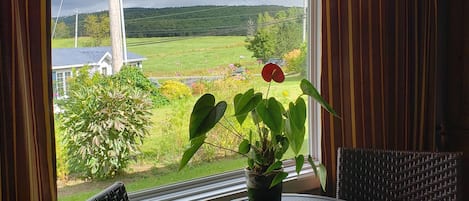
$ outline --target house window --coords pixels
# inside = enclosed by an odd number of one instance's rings
[[[299,79],[307,77],[315,83],[319,80],[317,69],[311,69],[307,66],[319,66],[316,59],[320,57],[315,49],[319,47],[317,33],[318,23],[310,22],[309,14],[311,9],[304,9],[304,0],[294,0],[282,5],[272,6],[244,7],[232,6],[211,6],[199,5],[195,7],[170,6],[158,9],[171,13],[152,15],[149,9],[133,10],[134,16],[130,14],[132,10],[126,10],[126,30],[128,51],[147,57],[143,70],[144,74],[158,82],[161,87],[168,79],[182,82],[193,92],[193,97],[186,100],[175,100],[169,104],[157,107],[153,113],[153,127],[141,148],[142,154],[136,157],[137,162],[130,164],[128,177],[139,174],[143,179],[129,178],[129,181],[142,181],[146,184],[138,184],[141,189],[129,189],[131,192],[184,181],[191,179],[242,169],[246,166],[246,160],[229,152],[220,152],[215,149],[206,149],[197,163],[191,164],[190,170],[177,173],[177,166],[187,141],[188,112],[198,96],[202,93],[208,92],[216,94],[216,97],[243,92],[252,87],[263,91],[267,85],[259,76],[260,70],[269,59],[282,59],[283,68],[289,75],[286,82],[273,87],[271,93],[279,99],[292,100],[299,92]],[[253,58],[253,52],[247,49],[247,40],[253,39],[258,28],[268,32],[276,37],[277,49],[271,49],[274,53],[267,55],[259,54]],[[320,156],[317,117],[318,112],[314,112],[315,104],[310,104],[310,120],[314,125],[307,130],[309,134],[305,139],[303,154],[311,153],[316,157]],[[55,86],[58,94],[62,95],[66,94],[66,74],[57,72]],[[298,51],[305,55],[306,61],[293,67]],[[221,142],[226,145],[235,144],[229,138]],[[142,29],[148,24],[160,24],[154,28]],[[228,25],[220,19],[231,20],[230,23],[239,23],[235,25]],[[107,67],[101,69],[101,74],[107,74]],[[312,41],[318,45],[311,48]],[[170,27],[161,27],[174,22]],[[81,189],[88,192],[95,189]],[[219,136],[218,140],[223,140],[224,136]],[[68,196],[59,194],[59,198]],[[198,26],[188,26],[192,24],[198,24]],[[239,1],[241,5],[245,1]],[[245,70],[236,71],[241,68]]]
[[[104,75],[108,75],[107,71],[107,67],[103,67],[101,70],[101,73]]]
[[[54,72],[53,75],[54,97],[57,98],[63,98],[67,96],[67,80],[71,77],[71,73],[70,71],[66,71],[64,72]]]

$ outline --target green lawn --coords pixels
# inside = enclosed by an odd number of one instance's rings
[[[226,68],[230,64],[241,62],[244,64],[252,64],[256,62],[255,58],[251,58],[252,53],[245,49],[244,37],[234,36],[219,37],[215,36],[207,37],[183,38],[169,42],[157,42],[161,39],[156,38],[147,45],[143,45],[133,46],[129,45],[128,50],[132,52],[146,56],[149,60],[144,62],[145,73],[150,76],[173,76],[177,73],[183,75],[212,75],[217,73],[220,68]],[[127,43],[131,44],[136,39],[129,39]],[[240,56],[246,57],[240,60]]]
[[[183,75],[219,75],[222,71],[227,69],[230,64],[239,63],[248,68],[259,68],[256,59],[251,57],[252,53],[245,48],[244,36],[211,36],[207,37],[151,38],[131,38],[127,39],[128,51],[141,55],[147,58],[143,63],[144,72],[148,76],[153,77]],[[74,39],[55,39],[52,43],[52,48],[67,47],[74,47]],[[91,39],[87,38],[79,38],[79,47],[83,47]],[[104,45],[109,45],[107,40]]]

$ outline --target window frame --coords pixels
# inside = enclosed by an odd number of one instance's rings
[[[129,197],[133,200],[162,200],[227,200],[246,196],[244,170],[235,170],[206,177],[144,190],[129,193]],[[309,32],[308,37],[308,57],[307,66],[311,66],[307,77],[316,88],[320,91],[321,63],[321,0],[308,0],[307,12],[310,14],[306,17]],[[294,161],[288,160],[284,162],[284,170],[290,174],[284,181],[284,192],[304,192],[320,188],[319,180],[314,176],[313,170],[307,161],[299,175],[296,174]],[[321,161],[321,106],[309,98],[308,103],[310,109],[308,113],[309,117],[309,128],[314,128],[309,130],[309,153],[317,162]]]
[[[128,193],[131,200],[198,200],[202,199],[219,200],[224,200],[237,198],[246,195],[244,170],[237,170],[205,177],[168,185],[146,189]],[[308,35],[308,57],[307,66],[310,66],[307,77],[318,90],[320,89],[320,75],[321,71],[320,67],[321,61],[321,0],[306,0],[307,4],[307,11],[308,15],[306,16]],[[283,186],[285,192],[302,192],[320,188],[318,179],[314,175],[313,171],[310,165],[306,162],[298,176],[295,171],[295,163],[291,160],[284,161],[284,170],[290,174],[284,181]],[[308,111],[309,119],[309,134],[308,142],[309,154],[318,161],[321,161],[321,117],[320,106],[309,98],[308,103],[309,108],[312,108]],[[65,71],[56,71],[56,73],[61,73],[65,76]],[[141,67],[141,61],[136,66]],[[63,81],[64,89],[66,80]]]

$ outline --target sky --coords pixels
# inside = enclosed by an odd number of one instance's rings
[[[180,7],[202,5],[273,5],[292,6],[303,7],[304,0],[122,0],[123,2],[124,8],[137,7],[153,8],[176,7]],[[109,0],[51,0],[52,4],[51,8],[52,16],[55,17],[59,15],[59,17],[68,16],[72,15],[77,11],[80,13],[86,13],[99,11],[108,10],[108,4]],[[62,8],[60,9],[60,4],[62,4]]]

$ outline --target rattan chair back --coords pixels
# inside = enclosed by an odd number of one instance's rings
[[[120,182],[115,182],[115,183],[99,193],[88,199],[88,201],[127,201],[129,200],[127,192],[124,183]]]
[[[462,200],[461,196],[462,180],[461,176],[462,160],[462,153],[411,152],[409,151],[394,151],[367,149],[339,148],[338,152],[337,171],[337,198],[343,199],[349,201],[384,201],[388,200],[397,201],[403,200],[422,201],[436,200],[440,201],[447,200]]]

